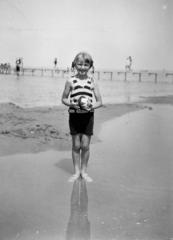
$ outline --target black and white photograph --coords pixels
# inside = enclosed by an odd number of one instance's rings
[[[173,240],[173,131],[173,0],[0,0],[0,240]]]

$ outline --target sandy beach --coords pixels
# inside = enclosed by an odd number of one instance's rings
[[[0,156],[18,153],[22,153],[39,152],[51,149],[63,151],[64,150],[71,150],[71,136],[69,135],[68,118],[68,108],[62,106],[56,107],[46,107],[26,108],[22,108],[12,103],[5,103],[0,105],[0,111],[1,115],[0,126]],[[93,138],[93,142],[98,141],[98,133],[102,123],[112,118],[120,116],[126,113],[131,111],[135,111],[144,107],[137,104],[121,104],[113,105],[109,104],[104,106],[96,111],[95,116],[95,134]]]
[[[7,240],[18,239],[22,240],[37,239],[41,240],[78,239],[107,240],[111,239],[122,240],[173,240],[173,232],[171,228],[172,216],[172,166],[171,157],[173,153],[172,147],[173,135],[172,123],[173,119],[173,96],[163,96],[146,98],[141,102],[129,104],[107,104],[95,112],[95,130],[91,146],[91,157],[88,170],[95,182],[88,184],[81,180],[74,183],[68,183],[68,178],[73,173],[71,155],[71,138],[69,134],[67,108],[62,106],[52,107],[22,108],[12,103],[6,103],[0,104],[0,215],[0,240]]]

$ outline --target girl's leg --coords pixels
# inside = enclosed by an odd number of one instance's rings
[[[87,167],[90,154],[90,148],[89,150],[90,144],[91,136],[85,135],[83,134],[81,137],[81,176],[88,181],[92,181],[92,180],[88,175],[86,171],[87,171]]]
[[[75,134],[77,135],[72,135],[72,156],[74,169],[75,173],[74,174],[69,180],[70,181],[75,181],[80,175],[80,154],[81,138],[80,134]]]

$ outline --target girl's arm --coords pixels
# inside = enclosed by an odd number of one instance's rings
[[[98,108],[102,106],[102,99],[99,88],[96,82],[94,84],[94,94],[96,102],[93,104],[92,108],[94,109]]]
[[[65,86],[62,96],[61,100],[63,104],[70,107],[71,106],[70,102],[68,98],[71,90],[71,85],[69,80],[67,80],[65,84]]]

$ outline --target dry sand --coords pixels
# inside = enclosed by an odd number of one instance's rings
[[[53,107],[23,108],[19,107],[12,103],[5,103],[0,105],[0,156],[12,154],[17,153],[24,153],[37,152],[44,151],[50,149],[61,150],[69,150],[71,147],[71,136],[69,135],[68,118],[68,112],[66,107]],[[114,117],[117,117],[131,111],[135,111],[144,108],[135,104],[119,104],[117,105],[107,105],[100,109],[96,111],[95,115],[95,134],[93,138],[93,142],[97,141],[98,132],[102,123]]]
[[[88,184],[82,181],[71,184],[67,182],[68,177],[72,174],[71,143],[68,131],[68,118],[67,109],[63,107],[26,109],[20,108],[13,104],[0,104],[0,110],[1,115],[0,123],[0,240],[12,240],[16,239],[25,240],[35,239],[40,240],[78,239],[107,240],[113,239],[120,240],[164,240],[173,239],[173,232],[171,227],[172,217],[172,196],[173,189],[171,185],[172,179],[173,131],[172,125],[173,117],[173,96],[163,97],[147,98],[143,103],[107,105],[96,111],[95,122],[95,133],[91,147],[91,156],[88,169],[95,182]]]

